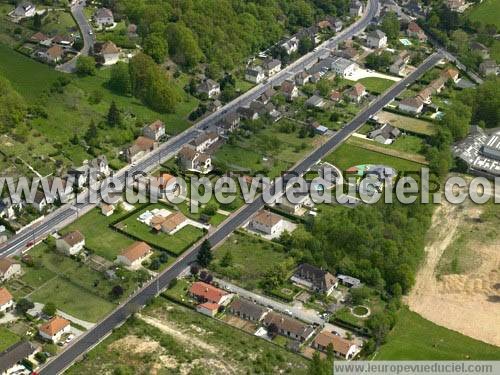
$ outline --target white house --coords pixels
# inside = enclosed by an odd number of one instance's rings
[[[206,302],[196,306],[196,311],[200,313],[211,317],[215,317],[220,307],[218,304],[210,302]]]
[[[350,3],[349,10],[349,15],[352,17],[358,17],[362,15],[363,11],[363,7],[362,3],[358,0],[354,0]]]
[[[219,96],[221,92],[219,83],[211,79],[206,79],[198,86],[197,91],[200,93],[206,94],[209,98],[213,98]]]
[[[3,282],[17,275],[21,274],[21,266],[19,263],[15,262],[8,258],[4,258],[0,259],[0,282]]]
[[[265,78],[265,74],[263,69],[259,66],[254,66],[256,67],[250,67],[246,69],[245,74],[245,80],[257,84],[261,83]]]
[[[204,174],[209,173],[212,169],[212,163],[210,155],[197,151],[191,147],[185,146],[180,151],[178,154],[179,161],[184,169],[190,171],[195,171]]]
[[[371,32],[367,35],[367,43],[368,47],[373,48],[383,48],[387,46],[387,37],[385,33],[378,29]]]
[[[104,8],[98,8],[94,15],[94,21],[96,25],[100,28],[113,25],[114,21],[114,18],[113,13],[110,9]]]
[[[43,191],[37,190],[32,205],[38,212],[42,212],[49,202],[48,203],[45,195]]]
[[[326,352],[329,345],[333,346],[333,351],[336,356],[346,360],[349,360],[355,357],[361,349],[352,342],[337,335],[329,331],[323,331],[317,335],[312,344],[312,347],[321,351]]]
[[[55,316],[47,322],[43,324],[39,327],[39,335],[44,339],[55,343],[59,342],[62,336],[67,333],[71,332],[71,325],[70,321],[59,316]]]
[[[0,312],[6,312],[12,310],[14,306],[14,302],[13,297],[9,291],[5,288],[0,288]]]
[[[290,101],[294,99],[299,95],[299,91],[294,81],[288,80],[287,80],[282,83],[281,87],[281,91],[282,91],[286,99]]]
[[[262,64],[265,74],[269,77],[270,77],[278,73],[281,69],[281,61],[276,59],[269,59],[271,60],[267,60]]]
[[[407,98],[400,101],[398,105],[399,110],[403,111],[404,112],[416,115],[422,112],[424,104],[422,100],[418,97],[410,97],[412,98]]]
[[[104,65],[107,66],[116,64],[119,60],[120,50],[112,41],[107,41],[103,43],[99,42],[94,44],[94,52],[98,58],[98,61]]]
[[[101,210],[101,214],[107,217],[111,216],[114,212],[115,210],[115,206],[113,205],[102,203],[100,206]]]
[[[161,120],[157,120],[152,123],[148,125],[146,125],[143,129],[143,135],[155,141],[157,141],[163,136],[166,134],[165,129],[165,125]]]
[[[198,152],[204,152],[219,140],[219,137],[217,133],[213,132],[205,132],[201,134],[198,137],[191,141],[188,145]]]
[[[280,216],[269,211],[264,210],[260,210],[257,214],[252,220],[251,223],[253,228],[259,231],[269,235],[273,235],[282,230],[284,224],[284,220]]]
[[[137,269],[141,267],[141,263],[152,255],[152,250],[150,246],[144,242],[136,242],[124,250],[121,254],[117,256],[116,262],[132,269]]]
[[[61,237],[56,240],[56,246],[57,250],[69,256],[78,254],[83,248],[85,244],[85,239],[81,232],[77,231],[72,231]]]
[[[12,14],[13,17],[18,18],[27,18],[34,17],[34,16],[36,12],[36,6],[29,2],[21,2],[15,9]]]
[[[358,67],[358,65],[354,62],[345,58],[341,57],[336,57],[332,63],[331,67],[334,72],[340,76],[344,78],[348,76],[350,76],[355,72]]]
[[[288,55],[290,55],[298,50],[299,41],[298,40],[296,37],[293,37],[288,40],[284,42],[280,45],[286,51]]]

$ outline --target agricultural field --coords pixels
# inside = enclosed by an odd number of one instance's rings
[[[192,374],[211,373],[231,374],[238,373],[277,373],[281,371],[292,374],[307,374],[307,360],[266,341],[250,335],[214,319],[210,319],[194,311],[167,301],[160,297],[121,327],[116,329],[113,334],[86,355],[85,359],[70,368],[67,374],[98,373],[117,372],[121,373],[150,374],[162,369],[167,373],[188,373]]]
[[[468,13],[469,17],[472,21],[478,21],[485,25],[489,24],[493,24],[500,28],[500,19],[498,15],[500,14],[500,2],[497,0],[484,0],[483,2],[474,5]]]
[[[288,270],[291,272],[295,264],[293,258],[286,254],[282,246],[261,238],[257,236],[245,233],[236,232],[227,238],[224,243],[215,250],[214,259],[209,268],[224,278],[237,284],[246,289],[253,290],[259,288],[259,283],[263,278],[266,273],[278,264],[286,264]],[[232,260],[230,265],[224,266],[221,261],[227,253],[231,254]]]
[[[398,319],[396,325],[387,337],[387,343],[382,346],[376,356],[376,360],[497,360],[500,356],[500,348],[473,339],[453,331],[437,325],[423,318],[419,315],[411,311],[406,308],[402,308],[398,314]]]

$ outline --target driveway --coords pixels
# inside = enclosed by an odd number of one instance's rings
[[[78,25],[84,44],[80,52],[76,55],[69,61],[56,67],[57,70],[68,73],[74,73],[76,70],[76,62],[79,55],[88,56],[90,50],[93,46],[95,41],[91,25],[89,24],[84,12],[85,1],[80,1],[71,6],[71,12]],[[92,31],[92,35],[90,34]]]
[[[308,309],[298,305],[294,306],[286,304],[264,296],[260,295],[237,286],[224,280],[220,279],[214,277],[214,281],[219,284],[219,286],[263,306],[271,308],[276,311],[281,312],[286,314],[285,311],[290,311],[293,317],[301,320],[307,323],[316,324],[323,326],[325,322],[316,310]]]

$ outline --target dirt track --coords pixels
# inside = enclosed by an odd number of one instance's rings
[[[443,253],[462,228],[466,219],[479,216],[478,208],[465,205],[464,207],[454,206],[445,202],[435,211],[429,241],[426,247],[426,261],[418,273],[415,286],[406,300],[411,310],[437,324],[459,332],[479,340],[495,345],[500,346],[500,238],[495,240],[493,244],[470,243],[471,248],[480,259],[480,266],[464,274],[459,275],[455,274],[445,275],[439,281],[436,276],[436,268]]]

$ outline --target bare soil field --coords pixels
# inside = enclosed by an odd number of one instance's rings
[[[493,219],[482,219],[486,206],[477,206],[468,201],[461,205],[452,205],[444,201],[434,215],[426,249],[426,261],[417,275],[415,286],[406,300],[410,309],[425,318],[437,324],[493,345],[500,346],[500,238],[495,231],[498,226],[498,213],[493,214]],[[462,262],[459,273],[449,272],[457,267],[448,267],[448,273],[440,271],[440,264],[450,262],[450,257],[452,262]],[[459,238],[460,244],[455,243]],[[464,263],[464,259],[471,260]]]

